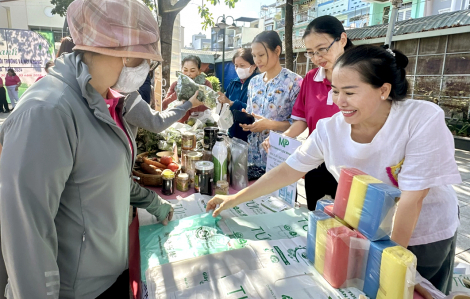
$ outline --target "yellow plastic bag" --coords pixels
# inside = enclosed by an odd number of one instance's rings
[[[414,290],[416,272],[417,260],[416,256],[410,251],[400,246],[396,246],[383,249],[382,258],[380,269],[380,283],[377,295],[377,299],[412,299]]]
[[[345,215],[344,220],[351,226],[356,229],[358,228],[362,210],[367,190],[369,184],[376,183],[381,183],[383,182],[369,175],[356,175],[353,179],[350,192]]]

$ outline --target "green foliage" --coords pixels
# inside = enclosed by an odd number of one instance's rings
[[[218,78],[214,76],[208,76],[210,77],[206,77],[206,78],[212,85],[214,91],[216,92],[220,91],[220,82]]]
[[[213,19],[212,13],[209,12],[209,8],[204,4],[203,5],[198,7],[199,14],[200,16],[203,20],[203,22],[201,23],[203,30],[205,30],[209,27],[211,27],[215,26],[215,23]]]
[[[461,120],[451,119],[446,119],[446,124],[449,129],[454,136],[458,136],[467,137],[469,136],[470,122],[467,120],[459,119]]]
[[[52,11],[52,14],[57,14],[61,16],[61,17],[65,17],[67,9],[70,4],[73,0],[51,0],[51,4],[55,6]]]

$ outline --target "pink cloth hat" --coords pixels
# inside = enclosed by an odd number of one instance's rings
[[[83,50],[102,54],[117,57],[141,58],[162,61],[161,53],[159,43],[160,34],[158,24],[148,7],[136,0],[75,0],[69,6],[67,10],[67,19],[70,31],[75,44],[74,50]]]

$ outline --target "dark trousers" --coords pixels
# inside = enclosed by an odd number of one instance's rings
[[[428,280],[438,289],[445,294],[448,295],[451,290],[453,279],[453,274],[454,262],[457,239],[457,232],[453,237],[449,239],[423,245],[410,246],[407,248],[417,256],[417,270],[420,274],[420,275]]]
[[[6,89],[4,87],[0,87],[0,111],[9,112],[8,101],[7,103],[6,93]]]
[[[318,200],[322,198],[326,195],[330,195],[334,199],[336,192],[338,183],[331,173],[327,169],[324,163],[316,169],[314,169],[307,173],[305,177],[305,185],[307,204],[309,210],[315,210],[316,204]]]
[[[129,299],[130,297],[130,287],[129,270],[126,270],[119,276],[114,284],[103,293],[99,296],[98,295],[97,299]]]

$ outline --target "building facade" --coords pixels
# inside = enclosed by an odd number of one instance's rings
[[[0,2],[0,28],[30,30],[48,33],[53,37],[53,42],[58,43],[66,34],[63,30],[65,18],[58,15],[53,15],[52,10],[54,7],[49,0],[15,0],[17,1]]]
[[[192,49],[197,50],[207,50],[211,49],[211,40],[210,38],[206,38],[206,35],[202,33],[200,33],[192,36]]]

